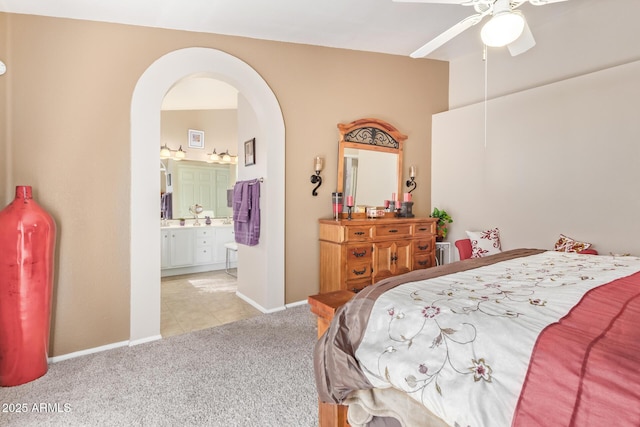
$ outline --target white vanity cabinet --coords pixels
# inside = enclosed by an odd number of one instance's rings
[[[197,227],[191,226],[161,228],[161,277],[225,269],[226,249],[224,244],[235,240],[232,225],[208,226]]]
[[[162,268],[172,268],[192,265],[194,262],[194,245],[195,237],[192,230],[184,229],[175,228],[171,229],[166,229],[161,231],[162,245],[162,259],[161,264]]]
[[[215,229],[211,228],[199,228],[195,230],[196,243],[195,252],[195,264],[209,264],[214,262],[214,251]]]

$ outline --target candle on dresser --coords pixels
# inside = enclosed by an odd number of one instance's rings
[[[404,202],[409,202],[411,201],[411,197],[412,197],[411,193],[404,193]]]
[[[354,200],[352,195],[348,195],[347,198],[346,202],[347,206],[351,206],[350,207],[354,206]]]
[[[394,193],[396,192],[392,193],[392,197],[391,200],[395,202],[396,200],[396,193]]]
[[[384,205],[385,209],[389,208],[390,204],[390,201],[389,200],[385,200],[384,203]]]
[[[395,208],[397,209],[401,209],[401,202],[400,200],[396,200],[395,203]]]

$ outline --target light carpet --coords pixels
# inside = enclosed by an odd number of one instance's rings
[[[195,425],[202,426],[318,426],[317,397],[313,372],[312,350],[316,340],[315,318],[305,305],[282,311],[137,346],[120,348],[51,364],[48,373],[41,378],[21,386],[0,388],[0,426],[155,426]]]

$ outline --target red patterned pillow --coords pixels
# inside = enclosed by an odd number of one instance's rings
[[[472,250],[471,258],[480,258],[489,255],[499,253],[501,252],[501,248],[500,237],[498,228],[482,231],[465,231],[471,242]]]
[[[554,250],[562,252],[580,252],[587,249],[593,245],[590,243],[577,241],[571,238],[561,234],[559,240],[555,243]]]

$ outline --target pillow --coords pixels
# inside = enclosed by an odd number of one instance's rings
[[[561,234],[559,240],[555,243],[554,250],[562,252],[580,252],[587,249],[593,245],[590,243],[577,241],[571,238]]]
[[[499,228],[496,228],[484,231],[465,231],[471,242],[472,250],[471,258],[480,258],[488,255],[500,253],[501,251],[501,246],[499,232]]]

